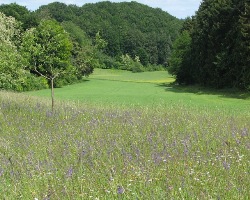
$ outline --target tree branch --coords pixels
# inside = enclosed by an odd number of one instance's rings
[[[36,72],[41,76],[49,80],[50,80],[52,79],[44,75],[40,72],[38,71],[36,67],[34,69],[35,73]]]

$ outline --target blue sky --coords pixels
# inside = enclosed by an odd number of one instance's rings
[[[165,11],[166,11],[172,15],[179,18],[186,18],[187,16],[191,16],[195,14],[195,11],[197,11],[202,0],[137,0],[137,2],[148,5],[155,8],[160,8]],[[30,10],[34,10],[38,9],[41,5],[46,5],[49,3],[56,1],[62,2],[68,4],[74,4],[78,6],[81,6],[86,3],[93,3],[100,2],[100,0],[0,0],[0,4],[7,4],[16,2],[17,4],[25,6]],[[111,0],[111,2],[118,2],[125,1],[130,2],[130,0]]]

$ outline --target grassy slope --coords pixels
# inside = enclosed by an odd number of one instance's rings
[[[144,105],[152,106],[162,104],[181,104],[193,107],[205,107],[209,109],[225,108],[228,110],[244,112],[250,108],[250,101],[245,99],[240,99],[240,93],[234,94],[235,98],[230,98],[233,94],[229,92],[218,92],[203,90],[196,88],[173,87],[168,85],[175,80],[166,72],[156,72],[134,73],[124,71],[96,69],[93,75],[92,75],[83,83],[72,85],[65,87],[56,89],[55,92],[56,99],[71,100],[95,104],[110,105],[110,103],[114,105],[139,105],[146,106]],[[29,92],[30,95],[50,97],[50,90],[42,90],[40,91]]]

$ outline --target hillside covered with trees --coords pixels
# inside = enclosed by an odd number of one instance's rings
[[[87,76],[92,73],[94,68],[112,68],[129,70],[135,72],[148,71],[160,69],[164,69],[168,64],[168,60],[170,56],[173,42],[177,36],[182,25],[183,21],[178,19],[159,9],[155,9],[136,2],[112,3],[107,1],[94,4],[86,4],[80,7],[57,2],[42,6],[38,10],[31,12],[27,8],[14,3],[0,5],[0,37],[1,43],[0,50],[0,71],[1,75],[0,88],[19,91],[31,90],[45,88],[52,84],[57,87],[77,82],[81,80],[83,76]]]
[[[217,88],[228,88],[235,87],[250,90],[250,0],[227,0],[223,1],[217,0],[203,0],[195,16],[186,20],[179,36],[173,45],[174,47],[170,63],[169,72],[176,76],[178,84],[197,84]]]
[[[88,34],[93,40],[97,32],[100,32],[100,34],[107,43],[107,45],[104,49],[104,53],[113,58],[119,58],[123,55],[127,54],[134,59],[136,55],[140,58],[140,62],[145,66],[149,64],[166,64],[171,52],[172,43],[175,39],[182,24],[182,21],[159,9],[155,9],[136,2],[131,2],[113,3],[107,1],[94,4],[86,4],[81,7],[70,5],[68,6],[62,3],[52,3],[37,10],[37,14],[43,18],[49,16],[61,23],[68,21],[72,22]]]

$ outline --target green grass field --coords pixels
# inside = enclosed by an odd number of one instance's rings
[[[124,200],[137,199],[141,200],[190,199],[194,200],[229,199],[246,200],[250,199],[250,102],[248,94],[239,92],[206,90],[198,87],[190,87],[170,86],[173,78],[165,72],[151,72],[136,74],[124,71],[102,70],[97,70],[85,82],[78,84],[56,89],[56,108],[52,113],[49,98],[50,91],[46,90],[24,93],[23,94],[0,91],[0,199],[16,199],[91,200]]]
[[[94,75],[92,75],[82,83],[77,84],[55,89],[55,97],[59,100],[73,100],[82,103],[105,105],[124,105],[130,106],[132,105],[147,106],[163,104],[181,104],[194,107],[205,107],[213,109],[217,109],[219,107],[225,107],[232,110],[238,110],[244,112],[249,109],[250,103],[249,95],[233,91],[222,91],[220,92],[211,90],[201,89],[194,87],[187,87],[171,86],[171,84],[175,79],[165,71],[157,72],[131,73],[127,71],[117,70],[109,70],[95,69]],[[50,97],[50,90],[42,90],[27,93],[30,95],[45,97]]]

